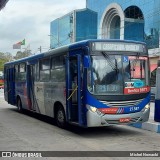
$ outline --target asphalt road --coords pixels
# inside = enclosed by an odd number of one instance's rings
[[[77,127],[71,126],[66,130],[58,128],[55,124],[53,119],[49,118],[45,116],[41,116],[37,114],[26,112],[22,114],[17,111],[16,107],[9,105],[4,101],[3,97],[2,90],[0,90],[0,151],[160,151],[160,134],[127,126],[116,126],[100,128],[91,128],[85,129]],[[107,159],[115,159],[114,157],[112,158],[104,158]],[[104,159],[103,157],[98,159]],[[124,159],[123,157],[118,159]],[[82,159],[81,157],[77,159]],[[146,159],[151,159],[150,157]]]

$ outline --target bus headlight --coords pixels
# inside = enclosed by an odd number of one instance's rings
[[[94,113],[96,113],[101,116],[105,114],[101,112],[95,107],[94,107],[87,105],[87,109],[93,112]]]
[[[143,112],[147,111],[150,107],[150,106],[149,102],[141,111]]]
[[[92,112],[96,112],[97,110],[97,108],[95,107],[90,107],[90,109]]]

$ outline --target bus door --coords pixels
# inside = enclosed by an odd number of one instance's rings
[[[7,80],[6,79],[7,86],[5,90],[5,96],[8,101],[8,103],[14,105],[16,103],[15,96],[15,75],[14,77],[15,73],[14,68],[10,68],[6,69],[7,78],[6,76]]]
[[[67,120],[70,122],[75,122],[79,124],[79,125],[83,125],[82,122],[82,112],[81,89],[81,56],[79,55],[75,55],[77,56],[73,56],[67,57],[67,72],[69,72],[65,75],[67,75],[66,94],[66,100],[67,108],[66,106],[67,114]]]
[[[33,65],[27,65],[27,71],[28,69],[27,74],[28,74],[27,77],[27,89],[28,101],[29,109],[34,111],[35,109],[35,100],[34,85],[34,80],[35,70],[35,66]]]

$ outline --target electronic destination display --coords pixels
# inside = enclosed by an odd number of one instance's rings
[[[144,45],[142,44],[125,43],[109,42],[95,42],[93,43],[92,44],[92,51],[121,51],[136,52],[145,52],[146,50]]]

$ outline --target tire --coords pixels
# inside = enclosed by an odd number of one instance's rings
[[[61,128],[65,128],[66,126],[66,119],[65,112],[62,106],[60,105],[59,105],[56,112],[56,117],[55,115],[57,126]]]
[[[22,105],[20,98],[18,98],[17,103],[17,108],[20,113],[22,113],[23,112]]]

